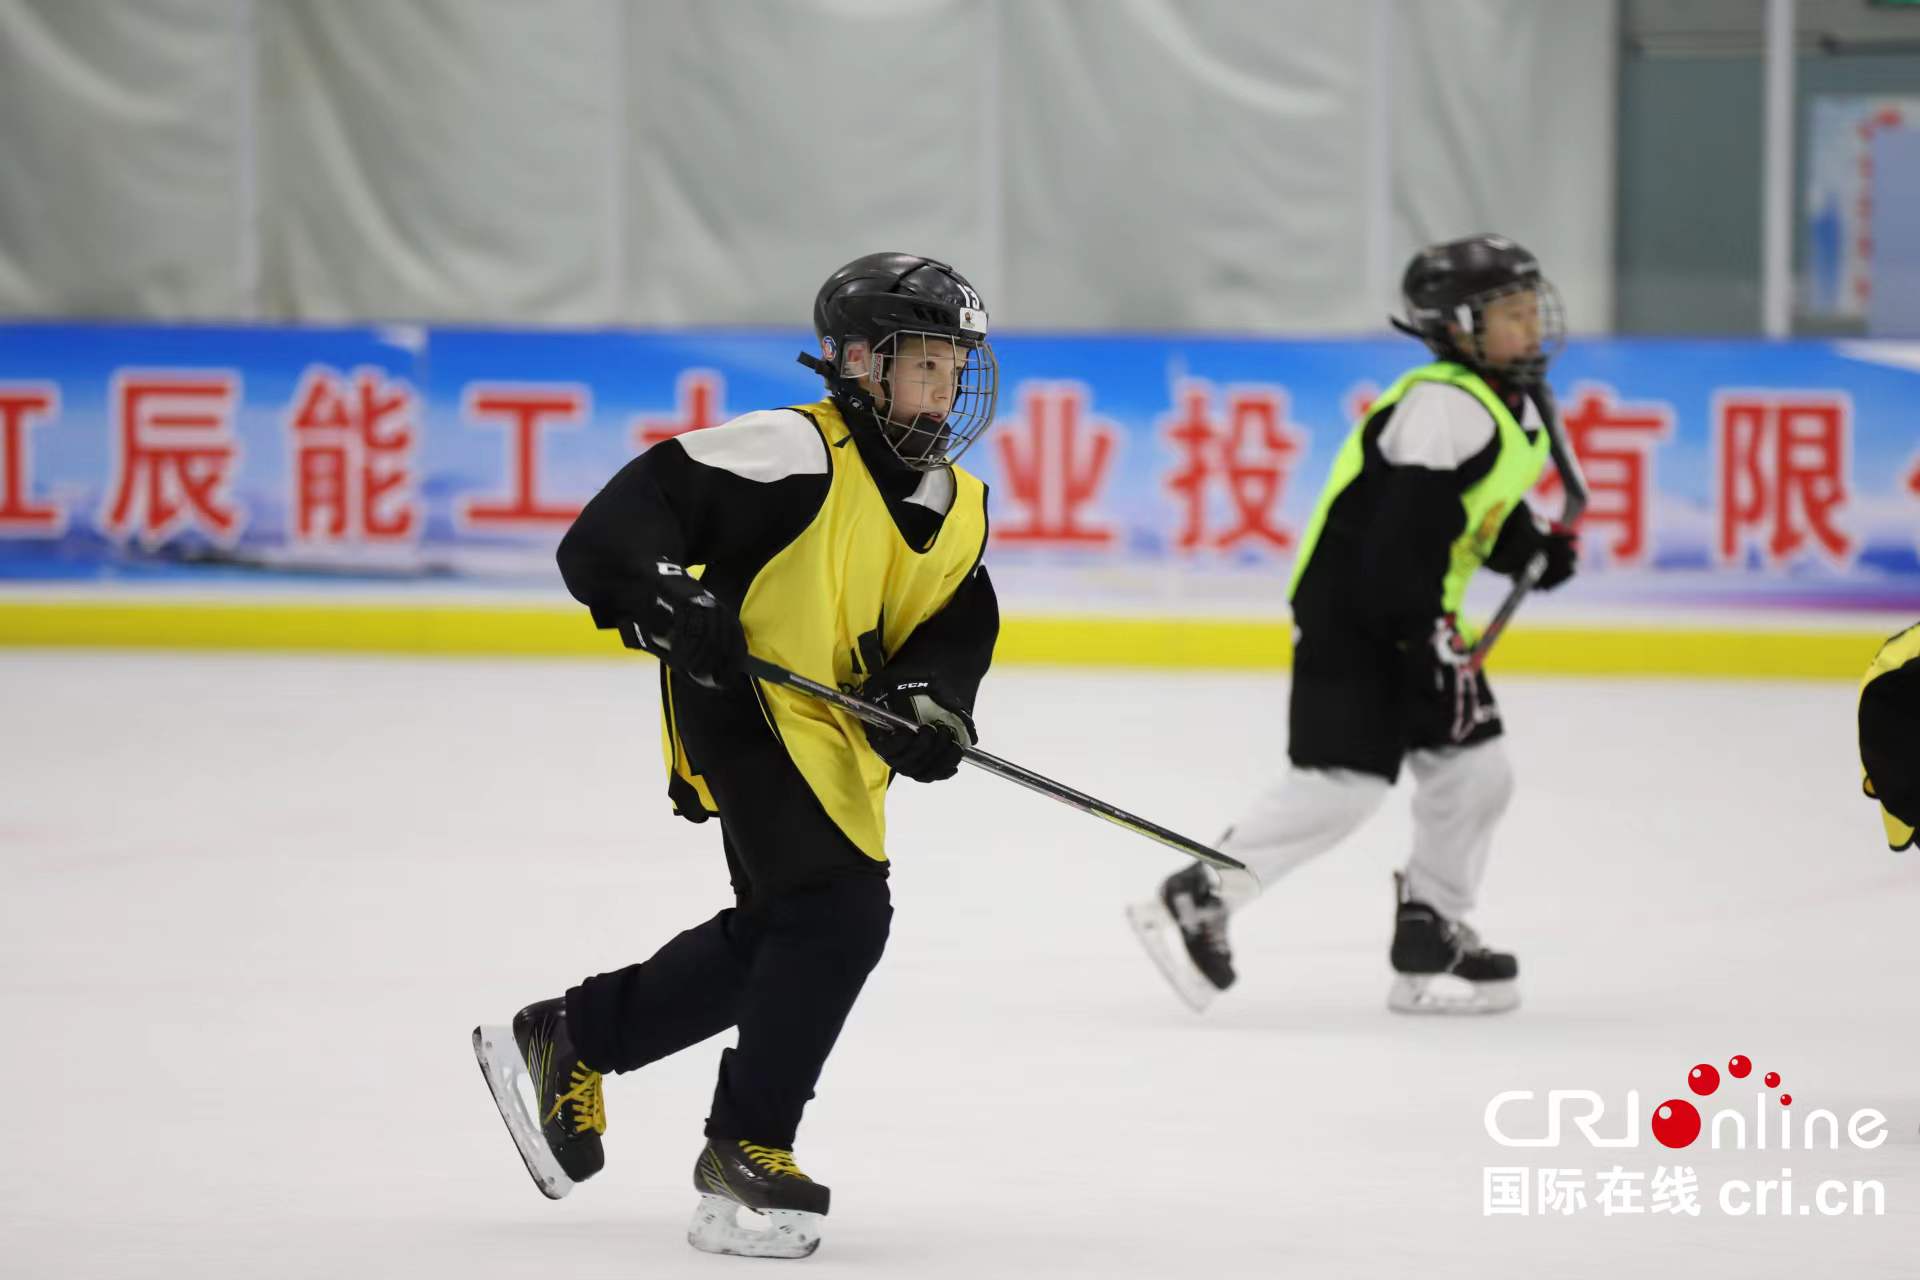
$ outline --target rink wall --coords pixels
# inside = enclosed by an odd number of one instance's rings
[[[554,544],[581,503],[635,451],[748,409],[817,399],[818,382],[792,359],[809,337],[801,332],[516,332],[409,327],[253,328],[0,325],[0,643],[458,653],[616,653],[567,599],[551,563]],[[1576,341],[1554,367],[1562,411],[1593,488],[1580,578],[1530,603],[1497,652],[1503,670],[1857,676],[1881,637],[1920,615],[1920,343],[1634,340]],[[1274,340],[1192,336],[1015,334],[997,338],[1003,389],[998,423],[965,462],[991,484],[992,564],[1007,616],[1002,660],[1177,667],[1275,667],[1287,662],[1285,579],[1316,492],[1351,421],[1420,351],[1404,339]],[[1490,577],[1473,603],[1489,608],[1503,585]],[[1549,487],[1535,501],[1551,513],[1560,497]]]

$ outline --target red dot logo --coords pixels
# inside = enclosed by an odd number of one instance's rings
[[[1720,1082],[1720,1076],[1716,1068],[1709,1064],[1702,1063],[1694,1066],[1689,1073],[1688,1080],[1689,1087],[1694,1094],[1704,1097],[1714,1093]]]
[[[1792,1095],[1789,1093],[1783,1093],[1778,1100],[1781,1106],[1790,1106],[1792,1102]]]
[[[1669,1148],[1683,1148],[1691,1144],[1699,1135],[1702,1125],[1700,1114],[1690,1102],[1678,1099],[1668,1099],[1655,1109],[1651,1123],[1652,1132],[1657,1141]]]
[[[1737,1055],[1728,1062],[1728,1073],[1737,1079],[1745,1079],[1751,1071],[1751,1061],[1746,1055]]]
[[[1777,1088],[1781,1082],[1781,1075],[1777,1072],[1768,1072],[1764,1077],[1764,1083],[1769,1088]]]

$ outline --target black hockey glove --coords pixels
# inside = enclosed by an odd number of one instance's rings
[[[1524,501],[1517,504],[1504,523],[1486,562],[1487,567],[1518,580],[1536,554],[1545,554],[1547,568],[1536,586],[1538,590],[1552,590],[1572,577],[1577,569],[1578,535],[1574,530],[1555,523],[1543,527]]]
[[[939,682],[913,678],[891,678],[883,671],[863,687],[862,697],[919,724],[917,731],[864,725],[867,737],[875,752],[896,772],[920,782],[932,782],[951,778],[958,772],[962,746],[973,746],[978,737],[972,717]]]
[[[719,599],[676,564],[662,560],[655,565],[653,580],[641,590],[653,598],[639,607],[640,617],[628,623],[622,637],[629,645],[652,652],[679,673],[709,688],[740,674],[748,650],[737,610]]]
[[[1499,724],[1499,713],[1481,673],[1468,667],[1473,647],[1458,629],[1454,615],[1448,614],[1434,619],[1431,632],[1424,641],[1409,642],[1409,672],[1411,680],[1410,736],[1413,747],[1427,748],[1466,743],[1482,733],[1484,726]]]

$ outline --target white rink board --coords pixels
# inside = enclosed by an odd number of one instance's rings
[[[835,1188],[835,1211],[808,1275],[1228,1277],[1910,1276],[1920,1239],[1920,1003],[1914,998],[1920,859],[1886,852],[1853,757],[1851,684],[1508,680],[1501,685],[1520,782],[1476,922],[1522,957],[1525,1007],[1505,1019],[1401,1020],[1384,1011],[1391,870],[1408,842],[1405,790],[1350,846],[1303,870],[1234,925],[1243,983],[1202,1019],[1179,1008],[1129,937],[1120,909],[1175,864],[1152,844],[984,776],[894,790],[895,936],[829,1067],[798,1148],[804,1167]],[[671,818],[662,798],[652,664],[40,653],[0,652],[0,1017],[11,1051],[0,1056],[0,1274],[24,1278],[660,1277],[754,1270],[687,1249],[691,1170],[720,1040],[608,1085],[608,1170],[565,1202],[550,1205],[531,1187],[474,1071],[467,1031],[595,971],[627,964],[727,903],[717,832]],[[1012,671],[991,677],[979,713],[984,746],[1204,839],[1284,757],[1285,677]],[[1885,1111],[1893,1137],[1874,1152],[1507,1151],[1485,1137],[1481,1109],[1501,1089],[1641,1090],[1643,1108],[1683,1092],[1687,1068],[1737,1053],[1782,1072],[1799,1108]],[[1484,1218],[1483,1166],[1651,1167],[1685,1160],[1711,1185],[1723,1177],[1882,1180],[1885,1217],[1652,1217]]]

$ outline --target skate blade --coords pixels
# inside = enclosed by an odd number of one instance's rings
[[[686,1236],[690,1245],[704,1252],[746,1257],[801,1258],[813,1255],[821,1242],[823,1215],[802,1211],[763,1210],[757,1213],[768,1225],[759,1231],[739,1225],[736,1216],[742,1205],[731,1199],[717,1195],[701,1194]]]
[[[1423,975],[1399,974],[1389,992],[1388,1007],[1397,1013],[1427,1015],[1477,1015],[1507,1012],[1519,1007],[1517,979],[1474,983],[1449,974]]]
[[[1127,916],[1142,947],[1182,1001],[1197,1013],[1203,1013],[1220,991],[1191,963],[1180,935],[1178,924],[1162,902],[1156,898],[1127,907]]]
[[[576,1185],[562,1170],[547,1143],[537,1120],[531,1115],[518,1089],[522,1081],[531,1085],[531,1074],[510,1028],[501,1026],[476,1026],[472,1036],[475,1055],[498,1110],[529,1173],[541,1192],[551,1199],[563,1199]]]

